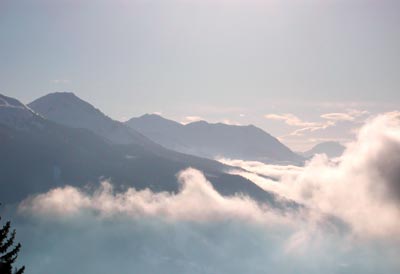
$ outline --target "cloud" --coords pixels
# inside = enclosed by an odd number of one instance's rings
[[[242,124],[238,122],[228,119],[222,119],[220,122],[224,124],[237,126],[241,126]]]
[[[295,233],[290,229],[284,227],[273,229],[269,229],[236,219],[217,222],[196,223],[180,221],[168,222],[158,219],[147,218],[133,219],[118,217],[103,219],[87,213],[80,216],[55,220],[43,219],[26,219],[12,223],[17,230],[17,238],[23,244],[19,259],[26,266],[30,273],[50,273],[67,274],[71,273],[100,274],[117,273],[121,274],[138,273],[156,274],[161,273],[188,274],[241,274],[245,273],[260,274],[270,273],[293,274],[320,274],[322,268],[325,273],[343,273],[360,274],[368,273],[371,269],[381,273],[396,274],[400,268],[398,260],[398,245],[391,243],[381,246],[363,242],[353,243],[345,240],[327,226],[322,230],[314,230],[312,234],[303,232]],[[298,224],[300,228],[306,226]]]
[[[324,119],[324,121],[318,122],[313,122],[305,121],[301,119],[293,114],[289,113],[283,114],[268,114],[264,116],[267,119],[273,120],[284,121],[287,125],[295,127],[302,127],[299,129],[297,129],[289,134],[289,136],[302,136],[308,132],[314,132],[319,130],[323,130],[337,125],[337,122],[345,121],[350,122],[354,121],[358,118],[366,115],[369,112],[351,109],[346,112],[325,113],[319,116]]]
[[[292,114],[286,114],[282,115],[278,114],[270,114],[265,117],[270,119],[285,121],[286,124],[297,128],[293,129],[287,129],[290,131],[279,136],[279,138],[283,142],[291,146],[291,148],[300,151],[306,151],[320,142],[319,140],[324,140],[346,142],[354,137],[354,132],[358,130],[360,126],[364,123],[366,119],[370,114],[368,111],[355,109],[349,109],[339,112],[322,113],[316,121],[304,121]]]
[[[298,129],[294,131],[289,134],[291,136],[303,136],[305,133],[310,132],[314,132],[320,130],[326,129],[335,125],[336,123],[333,121],[329,121],[322,123],[311,126]]]
[[[319,125],[318,123],[312,122],[303,121],[298,117],[290,113],[285,113],[287,114],[268,114],[263,116],[267,119],[273,120],[284,121],[287,125],[299,127],[314,127]]]
[[[353,121],[360,117],[364,116],[369,113],[367,112],[369,111],[356,110],[352,109],[354,110],[349,110],[346,112],[339,112],[322,114],[320,117],[324,119],[336,121]]]
[[[297,129],[292,132],[286,136],[282,136],[281,138],[284,138],[288,136],[302,136],[306,134],[304,133],[311,132],[312,132],[324,129],[331,127],[335,125],[335,121],[330,120],[322,122],[310,122],[301,120],[300,118],[292,114],[288,113],[280,115],[278,114],[268,114],[264,116],[267,119],[273,120],[284,121],[287,125],[295,127],[302,127],[299,129]]]
[[[368,121],[359,132],[356,141],[350,143],[338,162],[332,161],[321,155],[315,157],[302,168],[294,168],[290,166],[282,166],[278,168],[260,163],[255,164],[242,161],[223,161],[228,164],[240,167],[246,171],[237,170],[232,172],[246,177],[256,182],[266,190],[274,191],[285,197],[289,198],[304,204],[315,211],[337,217],[349,224],[354,234],[358,237],[393,237],[400,239],[400,112],[391,112],[376,117]],[[277,177],[272,183],[268,176]]]
[[[53,79],[55,80],[51,80],[51,82],[58,85],[59,84],[69,84],[70,82],[70,80],[66,79]]]
[[[61,216],[66,217],[89,211],[99,216],[106,217],[118,214],[137,218],[145,216],[151,216],[171,220],[192,221],[197,222],[214,221],[224,219],[236,219],[261,223],[268,223],[272,218],[275,224],[279,219],[278,215],[272,213],[266,205],[261,206],[246,196],[224,197],[219,194],[206,179],[200,171],[190,168],[178,174],[178,181],[181,186],[179,193],[175,194],[166,192],[154,193],[148,189],[138,191],[133,188],[128,188],[124,193],[115,193],[111,184],[106,181],[102,182],[99,188],[92,193],[88,193],[71,186],[53,189],[47,193],[28,198],[19,205],[19,213],[24,214],[42,216]]]
[[[327,120],[344,121],[353,121],[354,119],[355,118],[347,113],[327,113],[322,115],[321,114],[321,118],[327,119]]]
[[[356,235],[364,237],[385,237],[389,235],[400,238],[400,112],[391,112],[376,117],[370,120],[361,128],[355,141],[349,144],[340,159],[333,161],[321,155],[315,157],[303,167],[268,165],[262,163],[239,160],[220,160],[226,164],[241,167],[241,169],[231,171],[250,179],[265,189],[307,206],[312,214],[330,215],[335,216],[350,225]],[[257,203],[245,196],[225,197],[216,192],[200,171],[189,169],[180,173],[177,177],[182,189],[177,193],[154,193],[149,190],[138,191],[130,187],[124,193],[115,193],[110,182],[103,182],[100,188],[91,193],[69,186],[54,189],[47,193],[31,197],[21,203],[19,209],[21,213],[27,213],[35,215],[68,216],[84,211],[89,211],[101,216],[120,214],[135,217],[151,216],[171,220],[209,222],[224,219],[234,219],[264,224],[278,223],[287,225],[291,222],[271,208]],[[294,214],[289,211],[284,214]]]
[[[218,194],[198,170],[189,169],[179,173],[178,180],[181,184],[181,190],[177,193],[154,193],[148,190],[137,191],[131,188],[121,193],[115,193],[109,182],[103,182],[99,188],[91,191],[69,186],[52,190],[46,193],[30,197],[18,206],[19,219],[14,223],[23,246],[20,258],[32,273],[53,273],[66,274],[76,270],[85,274],[126,273],[141,273],[212,274],[222,273],[237,274],[247,273],[262,274],[271,272],[286,274],[319,274],[321,270],[331,273],[364,273],[369,269],[378,269],[384,273],[396,273],[400,268],[397,258],[399,250],[396,240],[378,247],[371,241],[359,241],[349,235],[346,225],[336,218],[314,211],[295,209],[284,212],[272,209],[257,203],[244,196],[224,197]],[[283,181],[285,168],[270,166],[271,170]],[[299,168],[292,166],[293,176],[304,171]]]
[[[198,116],[186,116],[183,121],[180,122],[183,124],[188,124],[193,122],[205,120],[202,117]]]
[[[304,168],[299,166],[293,165],[284,165],[266,164],[261,162],[255,161],[235,160],[223,158],[217,159],[217,160],[227,165],[234,166],[239,166],[245,170],[262,176],[270,177],[270,179],[277,181],[281,180],[285,176],[298,176],[303,172]]]

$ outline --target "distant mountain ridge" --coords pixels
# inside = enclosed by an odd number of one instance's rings
[[[326,141],[328,142],[323,142],[316,145],[309,150],[305,152],[302,154],[306,157],[311,157],[317,154],[326,154],[328,157],[333,158],[338,157],[342,155],[345,149],[345,146],[344,146],[338,142],[332,141]]]
[[[170,149],[181,152],[209,158],[222,157],[249,160],[255,160],[269,163],[272,162],[300,162],[304,159],[290,150],[277,139],[261,129],[252,125],[244,126],[229,125],[221,123],[212,124],[205,121],[198,121],[184,125],[174,121],[166,119],[156,114],[146,114],[140,117],[130,119],[126,124],[154,141]]]
[[[223,195],[232,195],[245,194],[259,201],[263,201],[278,206],[283,204],[274,194],[263,190],[252,182],[242,177],[225,173],[230,167],[213,160],[201,158],[172,151],[150,141],[139,143],[119,144],[113,143],[87,128],[70,127],[47,119],[41,116],[17,100],[6,96],[0,96],[0,156],[0,190],[0,200],[6,203],[17,202],[30,195],[47,191],[52,188],[68,184],[81,187],[91,182],[96,182],[101,178],[109,179],[116,187],[123,186],[132,186],[138,189],[148,188],[156,192],[163,191],[175,192],[180,188],[176,180],[176,173],[186,168],[191,167],[201,170],[210,181],[218,192]],[[95,111],[100,116],[93,120],[103,119],[103,113]],[[71,120],[60,117],[60,120],[71,122]],[[56,107],[61,104],[55,104],[46,108]],[[86,117],[80,117],[83,121],[88,121]],[[119,126],[127,128],[124,124],[118,123]],[[114,120],[107,118],[107,123]],[[71,111],[76,108],[66,108]],[[61,113],[56,110],[51,113]],[[65,112],[68,117],[69,113]]]
[[[28,104],[29,107],[45,118],[63,125],[76,128],[85,128],[90,130],[98,135],[103,137],[109,141],[116,144],[133,144],[148,145],[152,142],[141,134],[134,130],[127,127],[122,123],[114,120],[104,114],[99,110],[88,103],[82,100],[72,93],[66,92],[59,92],[55,93],[52,93],[39,98]]]

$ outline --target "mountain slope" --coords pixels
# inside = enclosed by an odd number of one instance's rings
[[[319,143],[309,150],[302,154],[306,157],[311,157],[315,155],[316,154],[325,154],[329,157],[332,158],[341,156],[345,149],[345,146],[337,142],[332,141],[328,141],[328,142]]]
[[[57,93],[52,93],[42,97],[28,104],[29,107],[42,116],[50,120],[70,127],[79,128],[85,128],[90,130],[96,134],[105,138],[111,142],[117,144],[131,144],[148,145],[152,142],[136,131],[125,126],[123,123],[113,120],[91,105],[77,97],[73,93],[61,92]]]
[[[140,117],[130,119],[126,124],[156,142],[170,149],[203,157],[212,158],[219,157],[234,158],[267,162],[301,162],[303,159],[281,143],[274,137],[259,128],[252,125],[246,126],[238,126],[219,123],[213,124],[201,121],[183,125],[154,114],[151,115],[147,114]]]
[[[248,195],[260,201],[266,201],[275,205],[281,204],[273,194],[266,192],[251,182],[239,176],[235,176],[224,173],[227,167],[218,162],[171,151],[157,145],[148,146],[141,144],[113,144],[101,137],[86,129],[74,128],[67,127],[45,119],[21,104],[19,112],[8,111],[9,104],[3,103],[0,107],[0,113],[13,113],[11,120],[25,121],[18,124],[0,122],[0,155],[4,155],[0,160],[0,200],[7,203],[19,201],[29,195],[46,191],[52,188],[68,184],[82,187],[91,182],[98,182],[99,178],[109,179],[117,186],[132,186],[138,189],[148,188],[154,191],[177,191],[179,187],[176,181],[176,173],[188,167],[193,167],[203,171],[218,192],[224,195],[235,195],[241,193]],[[27,112],[30,117],[25,119]]]
[[[17,100],[13,98],[0,94],[0,123],[4,125],[20,129],[27,129],[35,124],[36,121],[34,112],[21,103]]]

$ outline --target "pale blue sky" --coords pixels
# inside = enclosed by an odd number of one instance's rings
[[[198,116],[213,121],[225,121],[244,124],[253,123],[280,137],[294,149],[303,149],[319,139],[347,139],[350,126],[313,136],[303,135],[297,139],[284,137],[300,127],[285,124],[283,120],[265,119],[263,115],[291,113],[305,121],[323,124],[327,121],[319,116],[325,113],[335,112],[348,113],[349,109],[366,110],[372,113],[396,109],[400,100],[400,1],[372,0],[170,0],[0,0],[0,92],[17,98],[26,103],[49,92],[60,91],[72,91],[82,98],[91,102],[113,118],[123,119],[149,112],[160,112],[167,117],[182,121],[188,116]]]

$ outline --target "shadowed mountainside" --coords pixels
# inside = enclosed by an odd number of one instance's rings
[[[16,100],[2,95],[2,103],[0,107],[0,153],[8,157],[0,157],[0,185],[2,190],[0,199],[6,202],[16,202],[31,194],[43,192],[49,189],[68,184],[81,187],[89,183],[97,183],[100,178],[110,179],[117,188],[124,186],[132,186],[138,189],[149,188],[154,191],[177,191],[179,186],[176,180],[176,173],[188,167],[193,167],[203,171],[208,179],[212,182],[217,191],[224,195],[246,194],[260,201],[268,201],[274,205],[278,203],[272,193],[266,192],[251,182],[239,176],[228,175],[224,172],[228,167],[218,162],[172,151],[145,139],[144,143],[114,144],[109,139],[100,136],[87,129],[81,128],[72,128],[47,120]],[[13,110],[18,106],[18,111]]]
[[[293,152],[274,137],[259,128],[252,125],[244,126],[229,125],[220,123],[213,124],[203,121],[194,122],[186,125],[181,124],[154,114],[147,114],[140,117],[130,119],[126,124],[156,142],[168,148],[181,152],[209,158],[221,157],[237,159],[252,160],[260,161],[268,163],[275,162],[290,162],[298,163],[302,162],[303,158]]]

